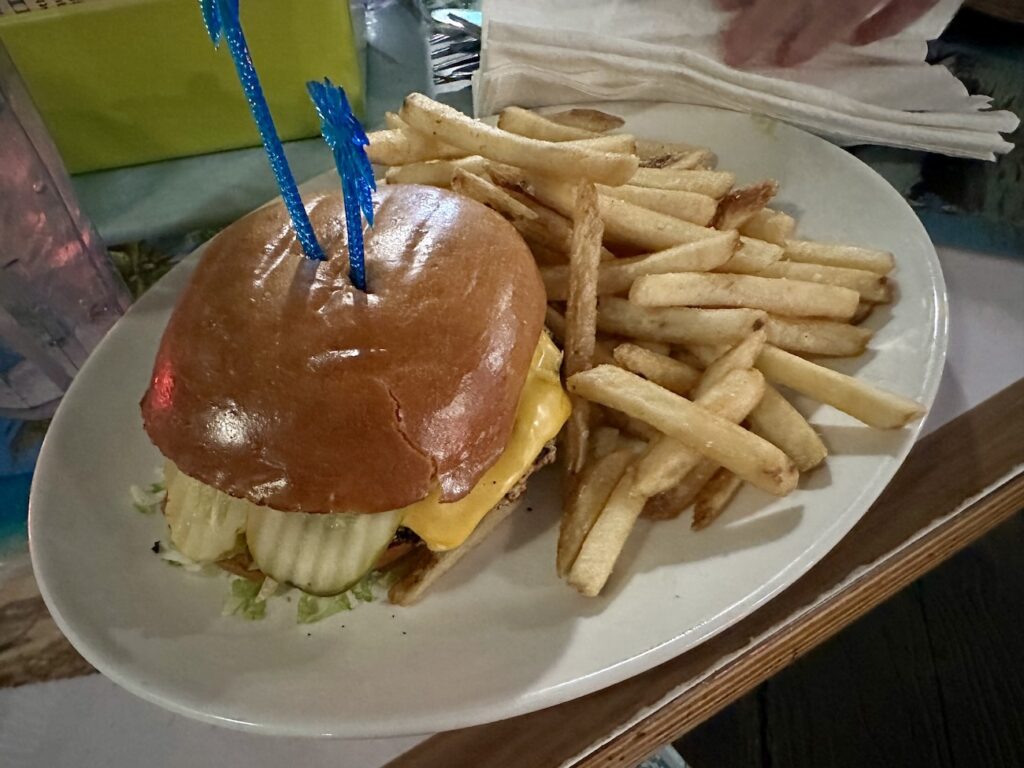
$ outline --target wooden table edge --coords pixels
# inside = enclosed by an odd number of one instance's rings
[[[434,735],[388,764],[385,768],[433,768],[450,765],[513,765],[530,768],[630,766],[705,720],[1024,507],[1024,382],[1023,378],[986,401],[949,422],[919,441],[896,476],[859,524],[826,557],[787,590],[743,620],[699,646],[645,673],[584,697],[520,717]]]
[[[662,745],[673,741],[756,687],[1010,517],[1024,506],[1024,474],[1018,471],[997,488],[962,511],[950,514],[944,521],[904,549],[896,552],[877,568],[860,574],[794,621],[779,627],[778,631],[757,641],[745,652],[716,671],[700,684],[675,697],[647,717],[627,728],[580,760],[572,763],[573,768],[594,768],[598,766],[625,765],[640,761]]]

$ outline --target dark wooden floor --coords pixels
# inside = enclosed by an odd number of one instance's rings
[[[863,768],[868,765],[907,768],[1024,767],[1024,515],[1018,515],[729,708],[675,744],[692,768]]]

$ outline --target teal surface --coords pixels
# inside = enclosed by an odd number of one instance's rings
[[[27,516],[29,491],[32,472],[0,478],[0,553],[27,539]]]
[[[33,470],[43,435],[42,425],[38,422],[22,422],[11,420],[0,420],[0,558],[7,553],[24,548],[27,532],[26,528],[29,492]]]

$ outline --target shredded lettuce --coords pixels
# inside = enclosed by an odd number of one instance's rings
[[[297,604],[297,624],[309,624],[318,622],[334,614],[353,609],[347,591],[338,595],[329,597],[319,597],[307,594],[302,594]]]
[[[307,594],[302,594],[297,604],[297,623],[302,624],[315,623],[342,611],[352,610],[353,606],[352,597],[358,602],[372,602],[375,598],[375,588],[382,583],[381,574],[375,571],[371,571],[347,591],[334,596],[326,597],[319,597]]]
[[[154,482],[144,489],[137,485],[130,486],[130,492],[135,510],[142,514],[152,514],[159,511],[160,507],[166,496],[166,490],[165,485],[161,482]]]
[[[343,611],[353,610],[354,604],[373,602],[379,588],[387,589],[393,576],[374,571],[367,574],[347,591],[330,597],[319,597],[301,592],[297,605],[297,623],[302,624],[315,623]],[[269,598],[290,593],[289,589],[270,577],[257,581],[239,577],[231,577],[229,592],[222,610],[223,616],[238,616],[246,620],[259,620],[265,618]],[[162,467],[156,470],[156,481],[145,486],[131,485],[130,492],[133,506],[139,513],[149,515],[160,511],[167,494]],[[154,547],[154,551],[168,564],[193,572],[217,573],[217,569],[195,561],[182,554],[165,535]]]
[[[388,584],[387,574],[374,571],[369,573],[347,591],[333,596],[321,597],[301,592],[297,605],[296,619],[298,624],[309,624],[316,623],[343,611],[350,611],[359,603],[372,602],[377,596],[376,591],[381,587],[386,588]],[[230,582],[230,592],[221,615],[237,615],[249,620],[261,619],[265,617],[268,599],[291,590],[280,591],[280,583],[269,577],[256,581],[234,576]]]
[[[172,566],[181,567],[190,572],[201,572],[207,569],[204,565],[189,558],[179,551],[168,537],[160,540],[159,546],[157,551],[160,558]]]
[[[353,596],[360,601],[365,602],[372,602],[374,599],[374,587],[376,584],[376,579],[373,572],[367,575],[355,585],[350,590]]]
[[[260,597],[263,581],[257,581],[241,578],[234,578],[231,582],[230,594],[222,611],[224,616],[237,615],[248,620],[259,620],[264,618],[266,614],[266,600]]]
[[[162,467],[157,467],[154,474],[157,479],[144,488],[138,485],[132,485],[129,489],[134,509],[141,514],[152,514],[160,510],[162,503],[166,497],[166,484],[164,478],[164,472]]]

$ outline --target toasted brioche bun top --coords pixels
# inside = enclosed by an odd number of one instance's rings
[[[498,214],[470,199],[428,186],[385,186],[375,196],[375,226],[365,232],[368,294],[354,288],[349,280],[341,195],[320,196],[308,202],[309,215],[328,259],[319,263],[304,258],[282,204],[265,207],[230,226],[209,245],[174,311],[162,339],[141,411],[147,433],[163,454],[187,474],[230,495],[285,511],[369,513],[399,508],[424,498],[437,485],[443,502],[461,499],[503,452],[514,422],[518,400],[543,326],[545,292],[529,250],[514,228]]]

